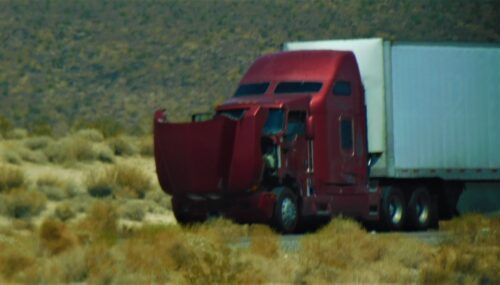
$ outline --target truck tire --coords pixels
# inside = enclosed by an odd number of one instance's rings
[[[182,198],[173,195],[172,200],[172,208],[174,215],[174,216],[179,224],[183,226],[192,224],[194,223],[203,222],[203,219],[199,218],[195,218],[194,216],[190,215],[189,211],[184,207],[183,203]]]
[[[393,186],[386,186],[383,190],[381,207],[380,220],[381,229],[390,231],[391,230],[397,231],[402,230],[405,223],[407,212],[407,208],[405,199],[401,191],[397,188]]]
[[[271,191],[276,194],[277,199],[276,200],[272,221],[273,226],[280,232],[285,233],[290,233],[294,232],[297,226],[299,217],[298,212],[297,201],[296,197],[291,190],[285,187],[277,187]]]
[[[424,187],[417,187],[413,192],[409,200],[408,207],[408,223],[409,229],[414,230],[425,230],[431,226],[435,224],[436,215],[435,214],[435,209],[433,203],[432,198],[428,190]]]

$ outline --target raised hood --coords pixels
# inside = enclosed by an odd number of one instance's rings
[[[163,110],[156,112],[154,122],[154,143],[156,167],[160,184],[165,192],[172,194],[199,194],[237,192],[245,191],[258,182],[263,167],[260,146],[261,131],[267,118],[268,111],[257,106],[248,109],[240,120],[235,120],[222,116],[217,116],[213,119],[205,122],[181,123],[171,123],[165,122],[165,114]]]

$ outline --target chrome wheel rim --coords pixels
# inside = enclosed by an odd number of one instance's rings
[[[283,226],[287,229],[289,229],[294,226],[295,223],[297,218],[297,209],[293,200],[287,197],[283,200],[281,207],[281,213]]]
[[[430,210],[429,207],[428,203],[426,203],[423,199],[419,199],[416,206],[416,212],[418,220],[419,223],[422,224],[426,223],[428,219]]]
[[[401,200],[397,197],[392,197],[389,204],[389,211],[391,222],[394,224],[398,224],[401,222],[403,214],[403,204]]]

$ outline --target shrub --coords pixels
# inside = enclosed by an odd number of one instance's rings
[[[26,280],[28,284],[41,283],[47,283],[51,284],[62,283],[66,284],[71,283],[84,283],[89,275],[89,266],[85,257],[87,247],[79,246],[74,247],[70,247],[57,255],[50,258],[50,260],[46,261],[46,265],[43,272],[38,272],[34,278]]]
[[[94,150],[96,151],[97,155],[97,159],[102,162],[107,163],[113,163],[115,159],[114,153],[112,149],[107,145],[103,144],[98,144],[94,145]]]
[[[46,163],[47,159],[45,155],[42,151],[35,151],[28,148],[23,145],[16,142],[9,142],[4,145],[5,146],[4,151],[4,157],[7,156],[7,160],[11,160],[12,164],[18,164],[22,161],[26,161],[36,163]]]
[[[498,242],[500,239],[500,219],[496,218],[487,218],[478,214],[467,214],[463,216],[443,223],[440,227],[450,234],[450,238],[441,245],[436,253],[429,259],[420,272],[420,282],[425,283],[482,283],[486,284],[490,283],[497,283],[500,278],[500,273],[498,269],[498,258],[500,255],[500,246]]]
[[[251,245],[251,249],[252,253],[258,254],[266,257],[271,258],[277,257],[280,251],[280,239],[278,235],[271,229],[267,226],[263,225],[252,225],[250,228]]]
[[[93,171],[88,174],[86,181],[88,191],[91,196],[98,197],[105,197],[112,194],[119,196],[137,198],[144,198],[146,193],[152,189],[152,184],[149,176],[137,167],[129,165],[117,165],[115,166]]]
[[[397,282],[408,283],[415,282],[416,276],[414,271],[432,257],[432,250],[426,245],[410,239],[392,235],[386,236],[368,234],[357,222],[347,219],[336,219],[315,234],[306,236],[301,240],[300,259],[300,266],[298,282],[313,283],[337,282],[342,283],[393,283]]]
[[[148,209],[148,204],[143,201],[131,201],[121,205],[120,210],[120,214],[123,218],[135,221],[142,221],[146,215],[146,213]]]
[[[104,140],[104,136],[103,135],[99,130],[95,129],[79,129],[74,136],[79,139],[87,140],[93,142],[101,142]]]
[[[171,197],[171,196],[165,193],[159,189],[153,189],[153,190],[146,193],[145,199],[153,201],[158,205],[167,210],[172,210]]]
[[[116,190],[117,185],[116,184],[116,170],[111,167],[95,170],[88,173],[86,180],[87,191],[91,196],[100,198],[109,196],[113,194]]]
[[[72,204],[68,202],[64,202],[56,207],[54,211],[54,216],[64,222],[68,221],[76,216],[76,212]]]
[[[151,177],[140,168],[131,165],[123,164],[115,166],[116,176],[116,182],[120,189],[121,189],[121,193],[127,196],[131,195],[133,197],[140,198],[144,198],[146,193],[152,189]]]
[[[26,250],[23,246],[20,241],[22,239],[18,239],[14,244],[10,244],[0,243],[0,281],[3,276],[8,280],[12,280],[15,275],[24,270],[35,264],[35,258],[30,250]]]
[[[240,251],[232,250],[229,246],[201,233],[194,233],[190,231],[184,232],[177,226],[170,226],[166,227],[144,227],[132,237],[120,245],[120,250],[125,253],[125,262],[124,267],[141,276],[150,276],[143,282],[150,283],[169,283],[167,282],[194,284],[250,284],[262,282],[263,278],[250,262],[242,258]]]
[[[41,193],[32,191],[28,191],[23,189],[13,189],[2,197],[3,204],[2,207],[4,213],[11,217],[16,218],[29,218],[38,215],[41,211],[45,209],[46,199],[45,195]]]
[[[114,137],[108,140],[107,142],[110,147],[113,151],[115,155],[120,156],[130,156],[134,155],[138,153],[138,149],[137,148],[133,143],[133,139],[129,137],[121,136],[117,136],[119,137]]]
[[[137,143],[139,151],[139,153],[143,156],[153,156],[154,154],[154,149],[153,140],[152,136],[145,136],[147,137],[142,137],[138,139]]]
[[[75,196],[76,194],[76,186],[52,174],[44,174],[37,179],[36,185],[38,190],[46,195],[48,199],[58,201]]]
[[[28,132],[26,129],[16,128],[15,128],[5,134],[5,137],[8,139],[13,139],[18,140],[26,138],[28,136]]]
[[[58,254],[73,247],[77,244],[77,237],[66,227],[64,223],[54,219],[46,219],[42,224],[40,228],[39,235],[41,241],[41,245],[46,249],[52,254]]]
[[[25,182],[25,177],[23,172],[18,168],[0,164],[0,192],[2,192],[10,189],[17,188],[21,187]]]
[[[92,241],[103,241],[111,244],[116,241],[118,234],[118,223],[117,225],[118,216],[116,208],[112,204],[99,201],[94,203],[87,213],[85,219],[81,222],[79,226],[81,238],[85,239],[89,239]]]
[[[7,151],[8,152],[3,152],[2,155],[4,161],[10,164],[19,165],[22,161],[21,157],[20,156],[17,152],[13,152]]]
[[[49,161],[48,160],[44,152],[40,150],[35,151],[22,147],[24,148],[19,148],[17,151],[21,159],[24,161],[40,164],[46,163]]]
[[[25,146],[31,150],[43,150],[55,141],[51,137],[47,136],[40,136],[38,137],[31,137],[24,140],[24,146]]]
[[[194,225],[189,231],[201,236],[207,237],[222,244],[227,244],[233,242],[239,242],[242,237],[248,237],[248,227],[236,224],[230,220],[220,217],[218,218],[213,218],[202,224]]]
[[[50,162],[59,163],[69,162],[84,161],[91,161],[97,159],[97,154],[93,147],[92,143],[86,140],[70,137],[66,137],[49,146],[45,152]]]

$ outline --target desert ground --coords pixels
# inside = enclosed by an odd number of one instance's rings
[[[31,136],[23,129],[14,129],[0,141],[0,283],[20,283],[141,284],[160,283],[183,284],[242,284],[292,283],[303,284],[359,283],[365,284],[384,283],[425,284],[500,284],[500,218],[475,214],[467,214],[453,220],[440,222],[440,239],[432,242],[407,233],[375,234],[365,229],[357,222],[346,218],[337,218],[316,232],[303,235],[293,240],[294,250],[287,249],[281,236],[265,225],[239,225],[222,218],[211,220],[204,224],[182,227],[176,224],[171,210],[170,197],[162,192],[156,180],[151,137],[135,137],[120,135],[106,138],[96,129],[86,129],[75,131],[63,137]]]

